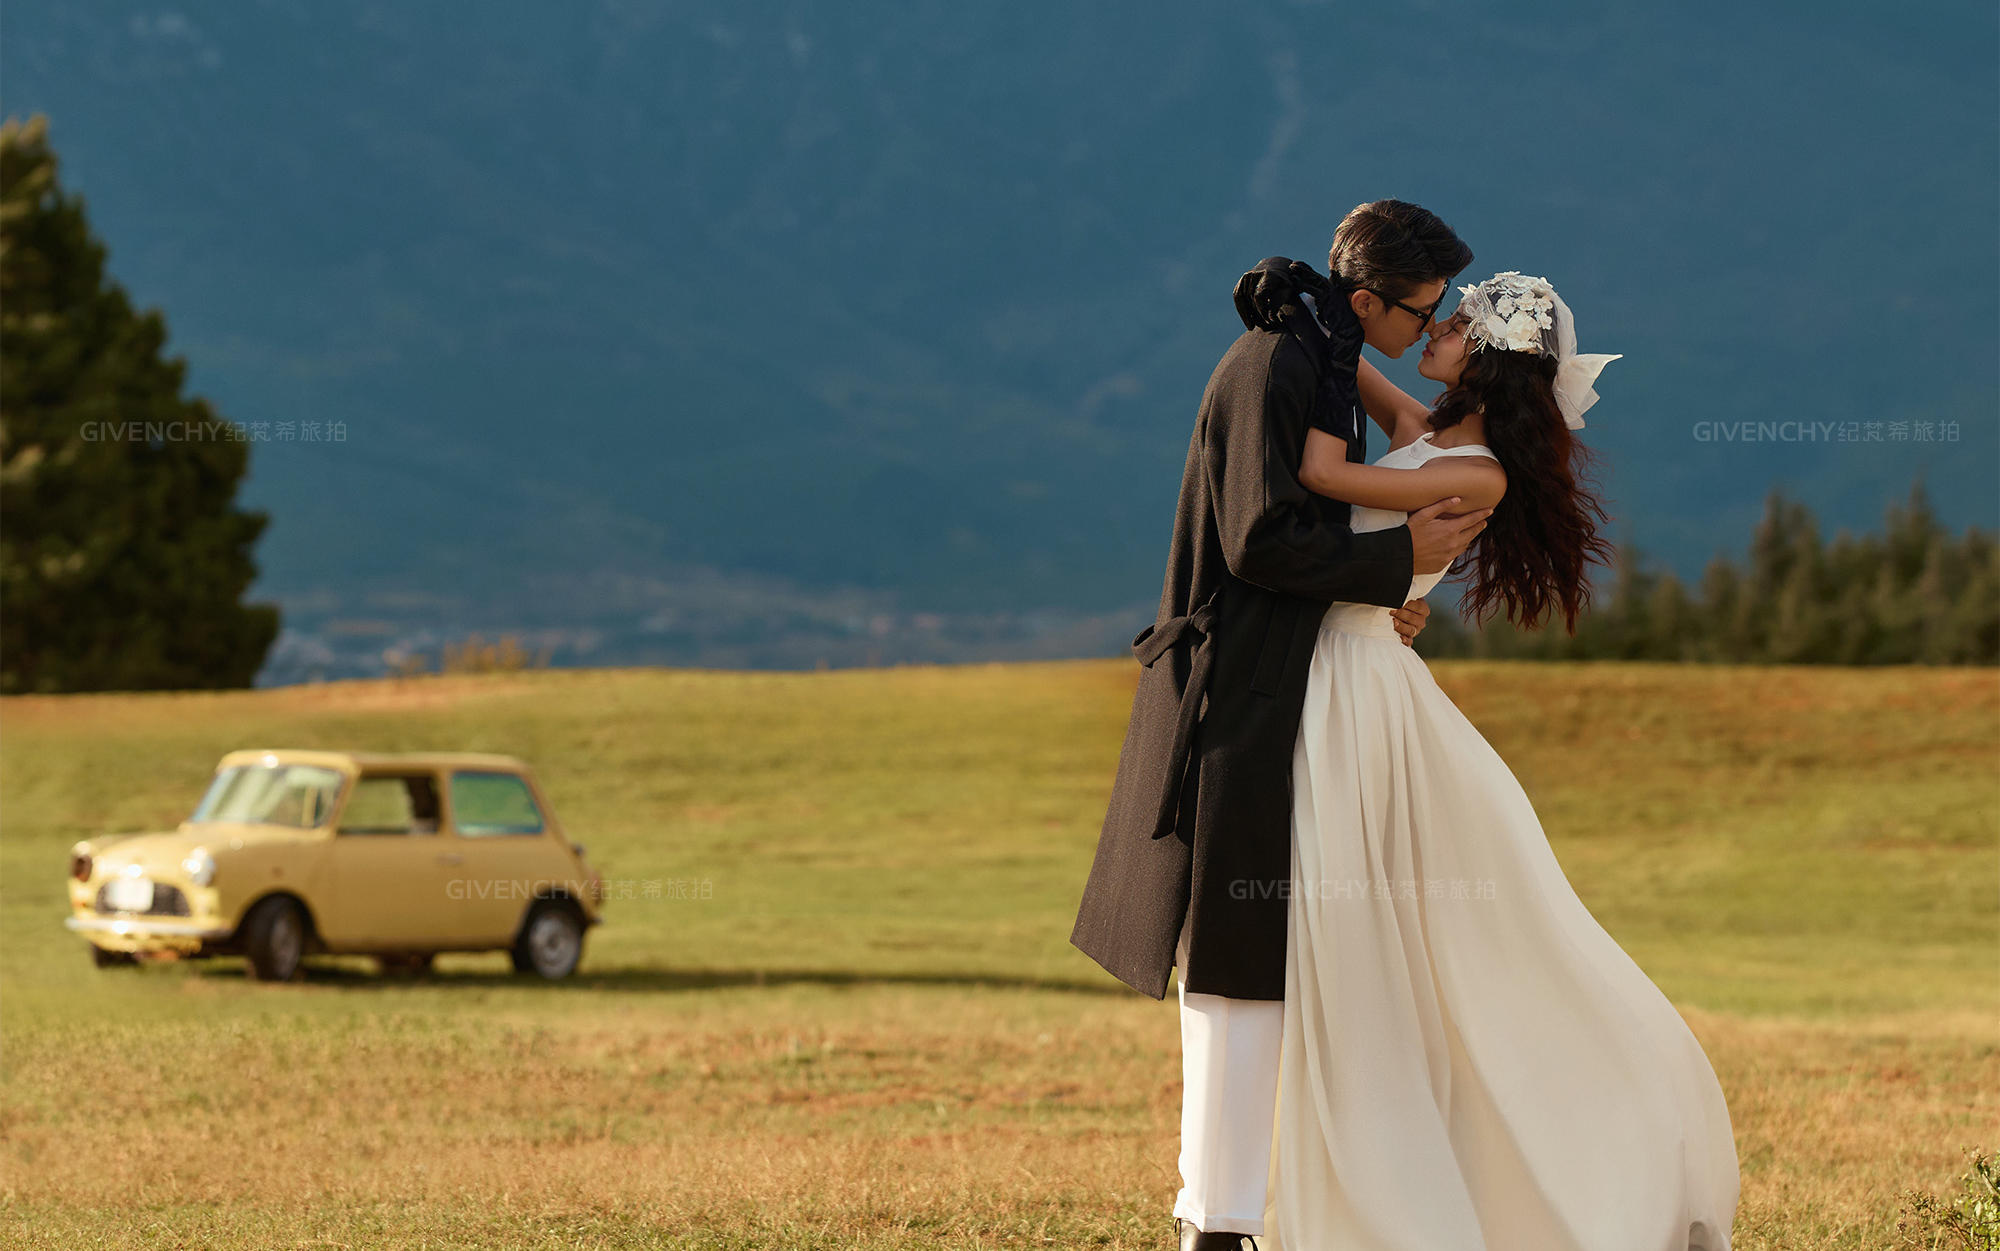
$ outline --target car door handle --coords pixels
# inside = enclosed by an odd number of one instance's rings
[[[439,862],[445,864],[461,864],[463,858],[460,853],[443,853],[438,858]]]

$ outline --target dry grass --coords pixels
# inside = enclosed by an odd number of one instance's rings
[[[16,1067],[3,1127],[10,1163],[4,1210],[14,1245],[74,1245],[47,1239],[56,1225],[135,1236],[140,1213],[191,1221],[199,1211],[250,1212],[293,1243],[323,1228],[346,1246],[1163,1246],[1158,1197],[1172,1194],[1179,1093],[1177,1040],[1169,1007],[1094,995],[1054,1013],[1035,994],[873,988],[788,995],[800,1023],[781,1024],[753,992],[729,991],[693,1027],[650,1031],[640,1010],[575,1019],[501,1015],[467,1026],[387,1009],[350,1030],[330,1034],[278,1016],[260,1026],[128,1028],[86,1040],[54,1033],[8,1057]],[[1989,1022],[1945,1016],[1856,1023],[1842,1027],[1688,1014],[1728,1089],[1747,1181],[1737,1245],[1747,1248],[1877,1247],[1901,1185],[1922,1178],[1945,1190],[1962,1141],[1990,1138],[2000,1107],[2000,1047],[1970,1043]],[[409,1226],[366,1236],[366,1213],[400,1213]],[[342,994],[337,986],[283,989],[277,994]],[[574,1224],[577,1241],[557,1240],[549,1222]],[[109,1108],[128,1133],[99,1131]]]
[[[1065,943],[1130,692],[1130,666],[1112,663],[791,675],[566,672],[438,678],[226,695],[5,700],[1,760],[0,1241],[20,1247],[1170,1247],[1180,1082],[1175,1010],[1117,987]],[[1729,1098],[1745,1180],[1735,1245],[1742,1251],[1888,1247],[1903,1187],[1952,1192],[1965,1145],[2000,1146],[1994,758],[2000,689],[1989,674],[1472,664],[1439,666],[1440,680],[1520,773],[1580,894],[1678,1003],[1708,1052]],[[231,961],[94,973],[60,925],[60,848],[96,824],[148,824],[187,801],[221,749],[263,743],[518,751],[542,767],[575,834],[631,875],[712,874],[715,900],[701,905],[619,902],[571,985],[522,985],[498,956],[445,956],[430,980],[388,983],[354,960],[323,961],[303,986],[262,987]]]

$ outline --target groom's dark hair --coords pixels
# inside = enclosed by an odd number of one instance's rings
[[[1456,276],[1472,262],[1473,252],[1440,218],[1419,206],[1391,198],[1359,205],[1347,214],[1336,230],[1328,258],[1329,276],[1349,288],[1377,290],[1399,300],[1423,284]]]

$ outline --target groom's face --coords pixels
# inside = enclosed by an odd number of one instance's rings
[[[1367,344],[1391,359],[1398,358],[1429,330],[1430,318],[1423,316],[1423,310],[1436,310],[1448,286],[1447,280],[1441,278],[1420,284],[1397,301],[1377,292],[1357,291],[1351,296]]]

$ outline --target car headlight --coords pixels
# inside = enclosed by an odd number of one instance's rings
[[[79,882],[87,882],[90,878],[93,866],[93,856],[80,842],[70,853],[69,867],[70,877]]]
[[[181,869],[194,885],[206,887],[213,881],[216,870],[216,864],[212,855],[204,848],[198,847],[188,854],[181,863]]]

